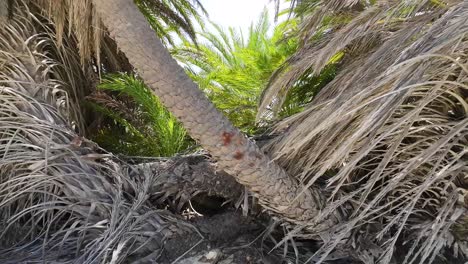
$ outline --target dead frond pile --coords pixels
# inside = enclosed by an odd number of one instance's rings
[[[292,58],[272,82],[270,88],[265,92],[262,104],[263,109],[280,105],[285,92],[307,69],[318,73],[335,53],[351,49],[357,52],[352,59],[345,62],[339,75],[323,89],[305,111],[280,122],[275,129],[283,135],[272,141],[268,149],[291,175],[296,175],[306,186],[321,185],[328,196],[328,202],[319,218],[323,219],[338,208],[343,212],[344,222],[329,234],[331,238],[316,255],[324,259],[332,249],[347,244],[364,263],[430,263],[437,259],[436,263],[441,263],[445,256],[459,257],[468,255],[466,231],[468,216],[468,31],[468,5],[466,1],[449,8],[420,9],[395,23],[387,15],[401,8],[400,1],[379,1],[377,5],[362,11],[347,25],[331,33],[317,43],[304,46],[298,56]],[[324,1],[328,3],[341,1]]]
[[[70,127],[74,124],[69,120],[79,120],[78,92],[83,90],[76,75],[72,77],[74,64],[80,69],[79,57],[67,50],[67,45],[57,46],[52,31],[45,27],[46,18],[33,16],[28,10],[24,10],[0,30],[0,213],[0,263],[11,263],[52,261],[82,263],[119,263],[125,260],[154,258],[162,252],[162,245],[167,237],[186,231],[187,227],[182,226],[165,211],[158,210],[148,202],[148,191],[155,180],[150,176],[130,177],[128,172],[119,163],[93,143],[81,138]]]

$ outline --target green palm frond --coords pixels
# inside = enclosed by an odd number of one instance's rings
[[[276,26],[273,32],[269,32],[271,27],[266,10],[257,22],[251,25],[245,38],[233,28],[224,31],[219,25],[213,24],[214,32],[206,31],[200,33],[202,41],[198,47],[186,42],[182,46],[178,47],[173,51],[173,55],[186,66],[187,71],[219,109],[225,113],[235,125],[252,134],[255,129],[255,117],[259,95],[264,88],[272,72],[291,54],[295,51],[296,44],[294,40],[283,41],[283,34],[293,28],[295,23],[286,23]]]
[[[99,128],[95,141],[107,149],[122,154],[138,156],[171,156],[184,150],[190,146],[190,141],[183,126],[168,111],[160,102],[158,98],[153,94],[141,80],[133,76],[125,74],[111,74],[104,77],[101,83],[98,87],[98,90],[114,93],[115,97],[104,94],[96,93],[89,97],[90,101],[96,104],[93,108],[111,119]]]
[[[135,2],[147,19],[149,23],[156,32],[161,40],[167,45],[174,45],[173,33],[184,38],[185,33],[190,38],[193,43],[196,43],[196,37],[194,25],[194,22],[203,25],[201,13],[206,16],[207,14],[201,3],[197,0],[135,0]]]

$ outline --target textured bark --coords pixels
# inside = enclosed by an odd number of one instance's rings
[[[236,178],[238,182],[246,186],[256,195],[263,206],[281,215],[291,221],[303,224],[309,222],[319,213],[323,200],[319,190],[313,189],[303,192],[303,187],[293,178],[288,176],[285,171],[263,154],[254,143],[250,141],[237,129],[211,104],[203,93],[171,56],[137,8],[132,0],[94,0],[93,2],[105,25],[121,50],[125,53],[131,63],[145,82],[155,93],[163,103],[183,124],[191,136],[195,139],[218,160],[218,164],[227,172]]]
[[[182,206],[195,196],[202,193],[211,196],[221,197],[227,200],[235,202],[242,197],[244,188],[226,173],[218,168],[215,163],[211,161],[204,155],[197,155],[193,154],[191,155],[162,159],[149,163],[144,163],[130,166],[130,175],[136,176],[150,173],[156,180],[152,185],[149,191],[151,195],[157,198],[157,202],[161,203],[171,196],[177,203],[177,208],[180,210]]]

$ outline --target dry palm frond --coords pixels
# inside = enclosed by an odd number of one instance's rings
[[[257,119],[271,116],[269,109],[276,115],[284,101],[288,92],[299,79],[305,74],[318,75],[321,71],[339,52],[343,52],[349,57],[348,61],[354,61],[358,55],[368,53],[402,27],[408,27],[412,25],[419,26],[422,21],[428,23],[435,19],[445,10],[445,6],[433,6],[424,1],[379,1],[374,5],[364,8],[364,4],[357,0],[345,1],[305,1],[300,5],[305,5],[304,9],[313,11],[306,14],[301,27],[298,33],[303,42],[296,54],[290,57],[283,66],[274,73],[267,88],[263,93],[260,104]],[[324,18],[332,17],[332,22],[324,22]],[[350,66],[346,64],[342,67]]]
[[[96,65],[101,65],[101,47],[105,48],[109,45],[105,43],[105,29],[94,8],[91,0],[36,0],[38,1],[29,1],[38,5],[42,10],[44,14],[54,21],[56,32],[56,39],[59,46],[67,35],[73,34],[77,40],[77,45],[83,66],[91,59],[96,59]],[[195,42],[195,33],[193,21],[201,22],[201,16],[197,13],[200,11],[206,15],[206,11],[198,0],[174,0],[170,1],[156,0],[137,0],[136,3],[144,14],[153,28],[165,44],[173,44],[172,36],[168,32],[174,31],[181,36],[186,33],[191,40]],[[104,51],[109,57],[109,52]]]
[[[285,133],[271,143],[270,150],[284,167],[308,186],[321,184],[328,194],[328,203],[319,218],[324,218],[338,208],[345,211],[348,219],[331,234],[331,238],[316,255],[323,258],[336,246],[343,243],[351,247],[359,259],[367,263],[391,263],[433,263],[441,263],[444,254],[468,257],[467,239],[459,234],[466,232],[468,208],[463,196],[466,192],[466,185],[462,184],[468,172],[468,58],[466,54],[468,47],[468,4],[464,2],[450,9],[432,25],[423,19],[418,22],[404,25],[375,48],[345,67],[339,75],[320,92],[308,109],[279,123],[276,129]],[[314,54],[321,54],[322,50],[318,49]],[[329,49],[324,45],[323,50]]]
[[[44,10],[44,14],[49,16],[54,22],[56,33],[56,40],[59,46],[66,35],[72,32],[76,36],[82,65],[83,65],[93,56],[95,56],[97,61],[97,65],[100,65],[100,55],[101,43],[103,35],[103,26],[94,9],[91,0],[79,0],[75,1],[69,0],[60,0],[56,1],[46,0],[40,0],[35,2]]]
[[[138,178],[132,178],[114,161],[94,144],[78,136],[70,127],[72,118],[76,116],[76,105],[69,87],[63,83],[69,77],[60,71],[63,62],[56,61],[52,55],[63,54],[53,42],[54,37],[46,33],[36,33],[37,26],[44,31],[42,20],[36,18],[25,9],[0,31],[0,60],[1,64],[0,87],[0,210],[0,262],[7,263],[54,261],[81,263],[110,262],[117,263],[134,258],[148,257],[154,260],[161,251],[165,237],[185,231],[187,227],[176,226],[177,222],[166,213],[154,209],[148,201],[148,191],[155,180],[147,173]]]
[[[1,52],[0,63],[1,67],[0,78],[1,83],[20,91],[27,92],[32,96],[44,102],[55,106],[67,120],[74,120],[71,125],[76,127],[80,132],[84,132],[83,124],[78,121],[83,119],[80,103],[89,88],[86,76],[79,64],[79,57],[73,50],[76,44],[72,38],[66,38],[60,47],[54,40],[55,34],[45,19],[31,15],[27,6],[23,4],[20,8],[25,9],[22,14],[9,21],[0,31],[0,48]],[[58,77],[54,79],[47,78],[52,74]],[[49,90],[45,87],[54,87]]]
[[[5,0],[1,0],[3,1],[0,1],[0,22],[5,23],[7,20],[9,16],[9,2]]]

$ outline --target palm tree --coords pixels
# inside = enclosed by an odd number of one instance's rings
[[[172,156],[188,147],[191,142],[182,126],[175,119],[161,104],[156,96],[152,95],[150,91],[138,77],[134,76],[133,68],[125,57],[120,53],[112,40],[105,36],[103,51],[104,61],[99,69],[103,72],[101,84],[96,87],[97,91],[87,96],[86,108],[93,113],[92,117],[86,117],[90,120],[87,131],[92,140],[104,147],[109,151],[119,154],[135,156]],[[174,37],[187,39],[187,42],[196,45],[194,22],[202,26],[201,19],[207,13],[199,1],[175,0],[168,1],[152,0],[139,0],[134,2],[166,47],[174,46]],[[109,46],[114,50],[109,52]]]
[[[255,192],[263,206],[297,225],[276,246],[291,244],[297,254],[303,253],[292,237],[313,239],[315,249],[307,261],[326,261],[338,258],[350,259],[364,263],[452,263],[467,256],[467,139],[468,131],[466,81],[466,42],[468,6],[464,1],[446,6],[439,2],[403,1],[300,1],[306,11],[301,47],[275,75],[268,90],[264,93],[261,111],[281,103],[291,85],[321,71],[338,52],[344,54],[338,75],[319,92],[304,111],[282,121],[274,128],[282,134],[269,145],[270,152],[289,174],[273,163],[215,110],[159,42],[131,0],[98,0],[94,6],[117,43],[142,78],[189,130],[237,180]],[[26,258],[45,254],[56,261],[71,256],[53,255],[62,252],[85,252],[79,262],[107,261],[118,262],[160,253],[161,241],[176,236],[188,237],[191,232],[182,228],[172,215],[154,210],[147,198],[153,179],[146,174],[125,170],[115,158],[69,129],[69,124],[81,128],[79,100],[83,89],[74,89],[85,83],[79,77],[87,74],[78,61],[100,45],[88,45],[90,31],[76,31],[83,56],[71,52],[76,39],[65,37],[61,46],[49,35],[36,32],[56,32],[51,29],[37,29],[44,24],[27,12],[1,31],[4,37],[0,38],[2,72],[0,94],[0,154],[2,158],[0,165],[0,205],[9,230],[34,227],[24,232],[35,238],[9,254],[21,252]],[[101,25],[88,1],[72,1],[71,18],[87,17],[86,21]],[[346,23],[326,24],[327,17],[339,13],[346,17]],[[60,15],[55,23],[60,33]],[[58,68],[53,58],[65,65]],[[20,245],[13,235],[11,244]]]
[[[155,261],[172,262],[178,258],[183,259],[184,255],[162,256],[163,250],[175,254],[182,250],[181,254],[197,245],[203,249],[211,243],[203,237],[212,236],[206,228],[206,223],[190,223],[158,207],[165,204],[156,203],[151,199],[166,200],[172,193],[182,200],[210,185],[202,183],[221,181],[227,185],[205,190],[224,197],[237,196],[242,189],[232,181],[225,181],[223,173],[215,170],[215,166],[196,157],[167,160],[132,166],[115,157],[75,132],[73,126],[77,129],[81,127],[79,97],[80,85],[93,75],[84,71],[80,64],[80,58],[75,51],[77,44],[72,37],[64,37],[60,46],[56,42],[55,29],[51,21],[32,10],[38,6],[17,2],[16,15],[0,28],[0,62],[2,66],[0,73],[0,157],[0,263],[43,262],[80,263],[115,263]],[[188,166],[196,166],[197,174],[186,173]],[[237,227],[241,230],[247,226],[237,220]],[[216,221],[229,220],[228,215]],[[219,225],[213,219],[209,224]],[[220,247],[219,241],[212,244]]]
[[[322,197],[320,191],[313,188],[305,189],[293,178],[286,174],[284,170],[271,161],[254,143],[249,140],[220,113],[216,110],[203,93],[171,56],[167,50],[152,32],[145,19],[131,0],[121,0],[119,1],[94,1],[94,6],[99,14],[111,35],[145,82],[155,93],[166,107],[180,120],[192,138],[196,140],[217,159],[219,164],[223,169],[256,194],[261,204],[291,221],[305,224],[316,216],[321,208]]]
[[[68,7],[70,12],[75,19],[71,21],[79,40],[79,45],[83,60],[90,56],[92,50],[96,51],[100,50],[101,22],[95,14],[97,12],[120,49],[124,53],[143,80],[156,94],[164,105],[178,118],[187,130],[190,136],[196,140],[217,159],[221,167],[258,195],[260,203],[290,220],[305,223],[314,218],[320,208],[316,201],[321,201],[320,192],[314,189],[306,190],[274,163],[223,116],[219,113],[170,55],[159,39],[155,35],[145,18],[132,1],[109,2],[103,1],[96,1],[92,7],[90,1],[72,1],[69,5],[50,5],[50,1],[44,1],[45,9],[51,11],[58,25],[63,25],[66,17],[64,10]],[[83,27],[82,20],[87,21],[89,26]],[[147,53],[146,55],[137,55],[136,51]],[[57,36],[61,37],[63,33],[59,32]],[[101,58],[97,57],[98,63]],[[125,22],[120,23],[123,18]],[[126,49],[132,47],[130,51]]]
[[[188,74],[199,86],[220,111],[224,113],[233,124],[245,132],[252,134],[256,129],[255,120],[258,100],[261,93],[266,86],[271,75],[295,50],[297,41],[293,38],[283,42],[284,35],[294,30],[295,24],[293,19],[275,26],[273,30],[269,22],[268,13],[265,9],[256,23],[251,25],[245,37],[234,28],[224,29],[215,23],[211,23],[212,31],[206,29],[200,33],[200,43],[196,45],[187,41],[175,47],[171,52],[178,61],[183,63]]]

